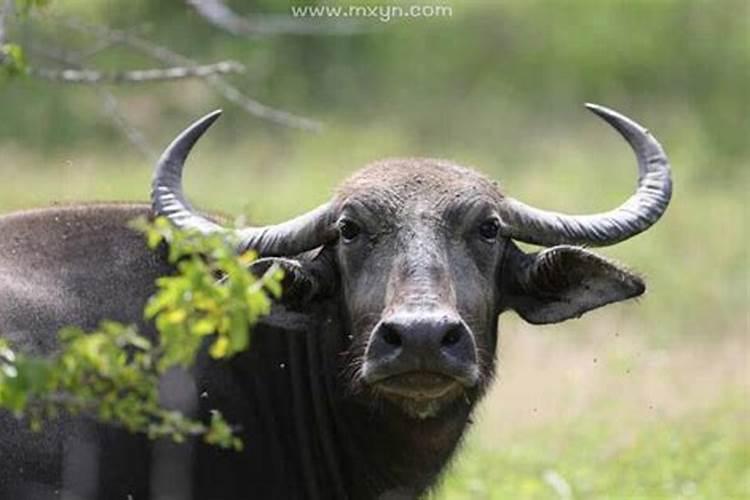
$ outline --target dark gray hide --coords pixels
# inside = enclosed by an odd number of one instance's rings
[[[154,182],[151,207],[136,205],[69,206],[12,214],[0,219],[0,332],[28,353],[54,353],[56,330],[71,323],[90,330],[103,318],[138,324],[150,336],[153,328],[141,321],[142,311],[156,278],[172,271],[161,254],[148,251],[140,236],[126,227],[129,219],[154,213],[167,216],[178,226],[234,238],[240,250],[255,247],[264,258],[256,264],[259,272],[275,261],[287,269],[285,297],[255,331],[251,349],[229,361],[213,362],[203,355],[191,376],[176,374],[165,382],[166,402],[206,419],[215,408],[238,426],[246,449],[242,452],[221,451],[195,442],[180,446],[153,442],[80,419],[60,419],[34,435],[8,414],[0,414],[0,497],[5,498],[57,498],[63,490],[83,498],[182,498],[211,499],[266,498],[411,498],[433,486],[459,443],[474,408],[493,376],[498,314],[511,308],[531,323],[559,322],[606,304],[641,295],[645,286],[638,277],[577,245],[605,245],[626,239],[650,227],[666,209],[671,193],[669,166],[659,144],[639,125],[605,108],[590,106],[629,140],[639,162],[639,188],[622,207],[600,215],[572,216],[538,210],[501,194],[494,183],[475,172],[442,160],[396,159],[371,164],[344,183],[330,202],[295,219],[275,226],[230,230],[194,212],[181,192],[182,167],[192,146],[219,114],[214,113],[195,123],[173,142],[160,160]],[[513,239],[554,246],[531,255],[520,251]]]

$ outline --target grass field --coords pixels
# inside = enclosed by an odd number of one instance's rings
[[[602,323],[600,332],[583,333],[583,338],[572,338],[585,319],[574,325],[562,327],[556,332],[539,332],[518,324],[508,329],[501,347],[501,362],[503,369],[492,393],[479,410],[476,425],[440,490],[433,495],[433,499],[582,499],[675,499],[679,498],[738,499],[750,497],[750,433],[748,343],[745,335],[725,335],[714,341],[693,341],[666,349],[656,349],[625,327],[615,334]],[[607,316],[594,319],[594,323],[609,322]],[[638,307],[624,304],[623,309]]]

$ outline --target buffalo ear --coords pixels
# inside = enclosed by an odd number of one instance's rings
[[[584,313],[607,304],[639,296],[646,290],[642,279],[611,261],[579,247],[567,246],[557,246],[532,254],[525,254],[510,241],[509,255],[504,267],[503,283],[506,307],[514,310],[527,321],[534,324],[553,323],[580,316]]]
[[[285,272],[281,283],[282,291],[281,302],[287,305],[298,305],[306,303],[316,298],[328,296],[335,290],[338,281],[330,252],[327,248],[322,247],[300,255],[296,258],[272,257],[259,258],[250,265],[250,271],[257,276],[261,276],[274,265],[279,267]]]
[[[255,275],[259,277],[269,270],[274,265],[280,268],[284,273],[281,283],[282,292],[281,301],[285,303],[295,303],[306,302],[312,299],[317,293],[319,289],[319,285],[316,278],[306,269],[300,261],[294,259],[277,257],[269,257],[256,260],[250,265],[249,270]]]

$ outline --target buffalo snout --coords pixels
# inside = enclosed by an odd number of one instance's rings
[[[455,313],[441,311],[396,313],[384,318],[374,327],[366,350],[363,374],[365,381],[371,385],[401,379],[407,386],[418,385],[440,386],[443,380],[445,386],[459,384],[465,387],[474,386],[478,380],[477,349],[473,333],[466,323]],[[434,391],[424,391],[419,387],[407,387],[403,389],[427,396],[440,393],[439,387]]]

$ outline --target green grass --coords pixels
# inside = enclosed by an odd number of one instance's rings
[[[750,370],[746,332],[741,331],[707,340],[691,336],[659,349],[640,334],[648,325],[625,322],[636,306],[625,304],[583,319],[547,329],[527,326],[516,320],[504,321],[498,352],[500,366],[499,379],[477,410],[476,423],[443,484],[430,500],[493,499],[731,499],[750,498]]]
[[[439,492],[432,496],[433,500],[444,499],[541,499],[564,498],[591,499],[741,499],[750,497],[750,461],[747,402],[738,397],[723,402],[712,409],[672,419],[655,419],[636,428],[624,428],[617,415],[600,416],[592,415],[573,421],[553,425],[511,438],[498,449],[484,446],[480,435],[473,434]]]

